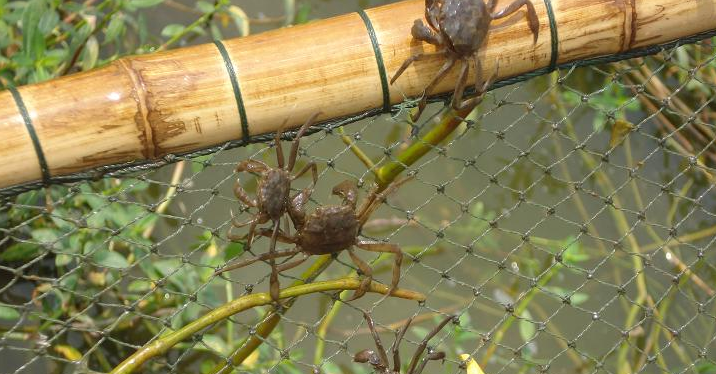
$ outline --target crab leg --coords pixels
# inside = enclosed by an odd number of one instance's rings
[[[411,360],[409,368],[407,374],[419,374],[425,364],[423,363],[421,366],[420,371],[415,371],[418,360],[427,346],[429,340],[433,338],[446,324],[454,318],[454,316],[448,316],[426,336],[416,350]],[[429,359],[429,355],[425,357]],[[428,360],[422,360],[425,362]]]
[[[359,286],[356,290],[353,296],[346,301],[351,301],[357,299],[361,297],[366,293],[369,286],[372,281],[372,268],[355,254],[354,250],[352,248],[348,248],[347,250],[352,260],[360,270],[363,273],[364,277]]]
[[[322,113],[319,111],[310,116],[301,128],[300,128],[293,141],[290,152],[289,157],[287,169],[288,171],[292,171],[294,167],[298,152],[300,139],[311,125],[315,122],[316,118]]]
[[[278,267],[278,271],[279,273],[293,268],[300,265],[301,264],[307,260],[309,256],[308,255],[304,253],[304,255],[302,258],[289,262],[283,264],[279,266]],[[298,253],[303,252],[299,249],[289,251],[292,252]]]
[[[249,260],[244,261],[231,265],[225,267],[216,271],[215,271],[214,275],[218,275],[223,273],[229,271],[244,267],[252,264],[257,262],[264,261],[274,258],[288,257],[299,253],[302,251],[299,249],[293,249],[291,250],[281,251],[277,251],[272,254],[270,253],[265,253],[259,256],[253,258]]]
[[[249,159],[241,162],[235,167],[235,172],[247,172],[252,173],[259,174],[271,168],[268,165],[261,161],[257,160],[253,160]]]
[[[384,202],[387,197],[403,184],[413,179],[414,177],[410,176],[394,182],[381,192],[379,194],[374,190],[366,200],[362,203],[357,212],[359,223],[359,227],[363,226],[373,212]]]
[[[451,107],[455,110],[459,111],[468,107],[464,104],[468,102],[467,100],[463,102],[463,97],[469,71],[469,64],[464,59],[460,61],[461,67],[457,82],[451,103]]]
[[[497,19],[506,17],[514,13],[523,6],[527,6],[527,12],[526,16],[528,21],[529,28],[533,34],[533,43],[536,43],[538,37],[539,27],[539,22],[534,6],[530,0],[516,0],[505,8],[499,11],[492,14],[491,17],[493,19]],[[494,4],[492,8],[494,10]]]
[[[375,342],[379,355],[380,355],[381,363],[384,368],[388,368],[390,365],[387,354],[381,342],[379,335],[375,329],[375,325],[373,320],[371,316],[367,312],[363,311],[364,317],[367,323],[368,327]]]
[[[388,243],[375,243],[359,241],[355,246],[367,251],[385,253],[391,253],[395,256],[392,272],[392,277],[391,286],[389,290],[389,295],[396,289],[400,279],[401,267],[403,256],[401,249],[397,245]]]
[[[293,180],[297,179],[308,171],[310,170],[312,175],[312,178],[313,186],[315,186],[317,182],[318,176],[317,165],[313,162],[309,162],[306,166],[293,176],[290,178]]]
[[[428,96],[434,89],[440,81],[444,78],[454,65],[456,61],[454,57],[448,55],[448,58],[436,75],[423,91],[421,100],[419,102],[418,107],[418,111],[411,117],[414,123],[417,121],[425,108],[427,104],[427,100]]]
[[[399,345],[404,335],[411,323],[413,319],[412,315],[404,325],[398,333],[394,342],[390,349],[393,354],[394,366],[394,372],[400,372],[400,364]]]
[[[253,207],[257,207],[258,204],[257,199],[251,198],[242,187],[239,182],[239,179],[237,179],[233,187],[233,192],[236,197],[242,202],[248,206]]]
[[[391,79],[390,84],[393,84],[397,79],[413,62],[421,60],[438,56],[445,56],[447,53],[447,51],[443,50],[438,52],[428,53],[418,53],[408,58],[404,62]]]
[[[236,222],[235,217],[232,217],[232,226],[227,234],[227,238],[232,241],[238,241],[246,238],[245,250],[249,250],[253,241],[255,231],[257,224],[262,224],[268,221],[268,216],[264,214],[259,214],[259,215],[247,221],[243,222]],[[247,234],[242,236],[238,236],[231,233],[231,228],[235,227],[238,228],[242,227],[250,224],[249,230]]]
[[[269,259],[269,263],[271,267],[270,284],[270,295],[272,299],[277,302],[279,301],[280,290],[280,286],[278,276],[278,271],[275,259],[277,237],[280,230],[280,221],[276,220],[272,223],[274,224],[273,231],[270,242],[269,250],[269,254],[272,255]]]
[[[492,84],[495,80],[498,74],[499,66],[499,61],[498,61],[495,72],[491,77],[480,85],[478,81],[475,86],[476,92],[476,96],[469,99],[463,101],[457,109],[459,110],[478,105],[483,99],[484,94],[487,90]]]

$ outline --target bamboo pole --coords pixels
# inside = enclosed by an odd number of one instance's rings
[[[21,111],[9,91],[0,92],[0,156],[4,161],[0,174],[0,188],[39,180],[43,177],[36,148],[41,149],[52,177],[70,174],[109,164],[156,159],[165,155],[189,152],[243,137],[241,116],[226,64],[216,45],[206,44],[166,52],[122,58],[103,68],[19,88],[29,121],[36,133],[38,148],[34,145]],[[224,42],[243,102],[249,136],[274,132],[286,118],[290,118],[289,127],[295,128],[320,108],[320,120],[342,117],[384,105],[380,71],[366,24],[359,14],[353,13],[300,26],[281,29]],[[616,53],[666,42],[716,28],[716,0],[686,1],[678,0],[533,0],[540,20],[539,39],[534,46],[526,23],[521,18],[491,32],[481,56],[485,73],[492,72],[499,58],[501,78],[517,75],[548,66],[552,57],[550,25],[546,4],[551,3],[558,36],[557,63]],[[413,20],[423,17],[423,0],[408,0],[368,10],[366,14],[372,25],[388,79],[409,55],[422,51],[434,51],[435,47],[413,40],[410,33]],[[419,95],[443,61],[436,58],[414,63],[389,89],[391,104]],[[437,94],[453,89],[456,76],[454,71],[436,89]],[[498,8],[504,7],[511,0],[498,0]]]

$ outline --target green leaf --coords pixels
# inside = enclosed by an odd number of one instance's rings
[[[204,163],[208,160],[209,160],[214,156],[212,155],[202,155],[204,156],[199,156],[194,158],[191,160],[191,164],[192,172],[197,173],[205,169]]]
[[[709,362],[699,362],[696,366],[696,372],[699,374],[716,374],[716,364]]]
[[[149,282],[141,280],[136,280],[131,282],[128,286],[127,290],[130,292],[137,293],[143,293],[148,291],[151,289],[151,285]]]
[[[90,70],[96,66],[99,54],[99,44],[97,40],[93,35],[87,41],[84,48],[82,52],[82,57],[80,65],[83,71]]]
[[[62,207],[58,207],[51,213],[50,217],[53,222],[61,231],[65,232],[73,230],[75,226],[71,222],[71,216],[68,210]]]
[[[60,253],[56,255],[55,260],[55,265],[58,267],[62,267],[66,266],[72,261],[73,257],[69,255]]]
[[[421,326],[415,325],[411,325],[410,330],[412,334],[413,334],[420,339],[424,339],[428,334],[431,331]]]
[[[46,53],[44,57],[39,61],[42,66],[46,67],[53,68],[57,66],[65,60],[68,54],[68,50],[62,49],[52,49]]]
[[[534,336],[536,332],[536,328],[534,322],[531,321],[532,317],[528,310],[526,310],[521,314],[522,319],[519,320],[519,328],[520,336],[522,337],[523,341],[527,342],[531,340]]]
[[[10,37],[10,32],[11,30],[7,23],[0,19],[0,48],[5,48],[11,44],[12,43],[12,39]]]
[[[162,260],[154,262],[154,267],[159,273],[163,278],[175,272],[180,263],[178,260],[170,259],[168,260]]]
[[[0,320],[18,320],[20,317],[20,313],[15,309],[11,307],[3,305],[0,305]]]
[[[573,237],[569,237],[571,238],[566,239],[564,244],[567,245],[563,255],[565,262],[569,264],[577,264],[575,263],[586,261],[590,259],[589,254],[583,250],[580,242]]]
[[[70,345],[66,345],[60,344],[61,345],[56,345],[52,348],[59,353],[66,359],[72,361],[79,361],[82,357],[82,353],[78,350]]]
[[[148,31],[146,17],[144,13],[140,13],[138,17],[137,18],[137,32],[139,40],[139,44],[142,45],[146,44],[149,36]]]
[[[285,26],[293,24],[295,16],[295,11],[296,1],[294,0],[284,0],[284,13],[286,17],[284,24]]]
[[[311,6],[310,4],[306,2],[302,2],[300,5],[298,10],[294,19],[294,24],[302,24],[307,23],[310,19]]]
[[[17,243],[12,245],[0,254],[0,260],[5,261],[26,261],[36,257],[40,253],[41,247],[35,244],[25,243]]]
[[[200,0],[201,1],[197,1],[195,5],[197,9],[203,13],[210,13],[214,11],[214,5],[206,1]]]
[[[589,299],[589,295],[584,293],[580,293],[578,292],[571,295],[570,300],[572,305],[579,305],[585,302]]]
[[[38,66],[35,71],[31,73],[29,80],[28,78],[29,83],[35,83],[42,82],[48,80],[52,78],[52,75],[48,72],[46,68],[42,66]],[[41,60],[42,58],[43,57],[39,57],[36,59]]]
[[[108,42],[116,40],[124,34],[126,29],[125,22],[125,17],[121,16],[116,16],[111,19],[105,31],[105,42]]]
[[[135,8],[143,8],[152,7],[157,5],[163,2],[165,0],[129,0],[128,3],[129,6]]]
[[[76,289],[79,278],[79,273],[77,272],[73,272],[75,273],[66,274],[62,277],[60,282],[60,286],[68,290],[74,290]]]
[[[75,233],[70,236],[68,240],[68,245],[63,249],[63,253],[79,254],[83,247],[83,241],[86,235],[82,232],[78,232],[80,233]]]
[[[225,261],[228,261],[233,259],[241,255],[244,251],[244,245],[245,244],[241,243],[232,242],[225,247],[224,252],[225,253],[224,257]]]
[[[129,262],[119,253],[103,249],[100,249],[95,252],[93,256],[93,260],[99,265],[101,266],[120,269],[125,268],[129,266]]]
[[[41,34],[46,35],[51,33],[55,28],[59,24],[60,20],[58,13],[53,10],[46,10],[39,20],[37,27]]]
[[[45,49],[45,43],[43,34],[39,28],[40,20],[46,9],[46,4],[45,0],[30,0],[23,12],[22,19],[22,27],[23,31],[22,48],[25,55],[38,60],[44,53]]]
[[[33,239],[41,243],[52,243],[58,240],[59,233],[55,229],[42,228],[36,229],[31,232],[31,235]]]
[[[232,5],[228,9],[229,14],[232,18],[239,32],[240,36],[244,36],[249,35],[250,31],[250,22],[248,17],[246,13],[240,8]]]
[[[202,342],[207,345],[211,349],[220,353],[223,355],[229,355],[230,351],[229,347],[223,339],[217,335],[213,334],[207,334],[202,336]]]
[[[178,24],[169,24],[164,27],[161,32],[161,35],[167,38],[170,38],[175,36],[179,34],[184,31],[185,27],[184,25]]]

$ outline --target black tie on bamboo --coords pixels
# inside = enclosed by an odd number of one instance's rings
[[[233,90],[240,117],[242,132],[242,138],[244,142],[248,144],[250,135],[249,132],[249,127],[246,112],[241,93],[234,66],[226,49],[222,42],[218,40],[214,40],[214,43],[218,49],[222,57],[228,73]]]
[[[18,109],[22,117],[34,147],[40,168],[43,183],[46,187],[50,183],[51,177],[45,157],[31,118],[19,92],[15,87],[9,85],[8,89],[11,93]]]
[[[369,17],[363,10],[359,10],[358,13],[366,26],[372,45],[378,68],[382,88],[383,98],[383,112],[390,112],[391,107],[390,102],[390,94],[388,80],[383,58],[382,55],[375,31]]]
[[[559,42],[556,22],[552,6],[550,0],[544,0],[550,28],[551,44],[551,54],[549,67],[549,71],[555,70],[557,66],[558,56],[558,46]]]

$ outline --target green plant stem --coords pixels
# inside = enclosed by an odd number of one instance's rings
[[[376,175],[377,183],[383,188],[390,184],[397,176],[444,140],[462,123],[464,118],[468,116],[475,106],[472,106],[460,111],[456,111],[450,110],[444,114],[439,124],[430,129],[428,133],[405,149],[395,160],[390,162],[378,169]]]
[[[577,208],[581,217],[587,225],[590,234],[597,238],[602,237],[590,218],[582,199],[579,193],[575,193],[574,195]],[[573,128],[573,124],[571,123],[569,114],[560,95],[560,90],[552,89],[550,95],[552,103],[569,128]],[[566,178],[571,181],[571,174],[565,162],[560,162],[560,167]],[[600,239],[594,241],[602,253],[606,256],[609,252],[604,244]],[[554,142],[557,153],[560,159],[564,157],[564,153],[561,145],[559,141],[555,140]],[[550,77],[552,86],[558,87],[559,72],[554,72]],[[615,281],[621,284],[623,280],[620,273],[615,266],[613,273]],[[629,305],[622,299],[620,300],[625,310]]]
[[[96,34],[100,31],[103,30],[110,20],[119,10],[118,8],[114,8],[102,18],[101,22],[95,26],[95,27],[85,39],[78,46],[67,65],[60,71],[59,76],[63,76],[68,74],[77,61],[79,57],[90,38]]]
[[[254,307],[271,304],[273,301],[268,293],[258,293],[244,296],[229,302],[217,308],[186,326],[162,337],[141,348],[114,369],[110,374],[128,374],[133,372],[149,359],[163,354],[179,343],[193,336],[200,331],[235,314]],[[342,290],[356,290],[360,285],[361,281],[356,278],[343,278],[341,279],[319,282],[291,287],[281,290],[280,299],[291,298],[318,292]],[[417,292],[399,289],[390,294],[392,296],[412,300],[425,301],[425,296]],[[374,282],[370,284],[368,292],[388,294],[389,287]]]
[[[576,206],[582,220],[586,223],[590,234],[594,235],[596,237],[601,237],[596,227],[592,222],[582,198],[580,194],[576,193],[573,196]],[[567,111],[563,104],[562,100],[560,99],[558,90],[551,90],[550,94],[552,103],[554,103],[557,111],[562,118],[569,118]],[[565,178],[570,181],[573,180],[568,165],[564,162],[560,162],[559,166]],[[560,159],[564,157],[564,152],[561,144],[557,138],[553,142],[557,155]],[[600,251],[604,256],[609,252],[602,241],[596,240],[595,242]],[[556,85],[560,75],[555,71],[550,78],[552,85]],[[616,281],[620,281],[619,276]]]
[[[644,349],[642,351],[633,369],[639,371],[646,361],[649,353],[653,348],[657,360],[662,366],[662,368],[667,368],[666,361],[663,357],[658,345],[658,338],[663,326],[672,300],[675,295],[675,287],[671,286],[667,296],[660,301],[660,306],[656,318],[657,323],[653,323],[651,331],[646,341]],[[651,225],[645,225],[648,234],[657,242],[663,242],[663,249],[670,257],[669,262],[673,264],[684,276],[680,279],[678,286],[682,285],[689,280],[692,280],[696,285],[704,290],[709,296],[713,296],[714,292],[711,288],[689,269],[669,247],[668,242],[659,237]],[[639,210],[644,210],[644,205],[642,197],[634,178],[630,182],[634,199]],[[630,142],[627,137],[623,143],[626,159],[628,165],[634,165]],[[680,345],[676,340],[672,340],[671,344],[675,346]],[[690,361],[687,356],[684,364],[689,365]],[[685,357],[679,357],[683,360]]]
[[[325,337],[329,327],[334,320],[338,313],[342,308],[342,303],[338,302],[334,302],[323,320],[316,331],[316,346],[314,354],[314,365],[319,365],[323,358],[323,354],[325,350]],[[345,290],[339,295],[339,299],[343,300],[348,294]]]
[[[256,333],[239,344],[239,349],[231,355],[232,359],[232,366],[239,366],[253,351],[259,347],[262,343],[275,328],[280,320],[280,316],[272,309],[265,314],[262,322],[256,329]],[[294,286],[303,282],[310,283],[319,276],[332,261],[332,257],[328,255],[321,257],[315,262],[311,266],[301,277],[306,281],[297,281],[293,283]],[[382,178],[376,173],[376,180],[379,185],[377,192],[381,192],[396,179],[405,168],[398,170],[396,169],[382,175]],[[234,370],[225,363],[219,363],[206,374],[226,374]],[[293,301],[289,301],[284,304],[284,310],[291,307]],[[364,155],[369,162],[365,165],[372,165],[372,161],[361,151],[360,153]],[[460,112],[460,114],[467,115],[469,111],[466,113]],[[356,149],[360,151],[359,147],[355,146]],[[364,164],[367,161],[363,160]]]
[[[94,354],[98,362],[103,370],[107,371],[112,369],[111,365],[103,352],[101,347],[97,347],[94,350]],[[83,337],[87,345],[94,348],[94,345],[98,342],[96,342],[90,337],[88,333],[83,333]]]
[[[162,201],[154,213],[159,216],[163,214],[167,209],[176,195],[177,188],[181,181],[187,161],[183,160],[175,164],[171,179],[169,185],[170,186],[167,190]],[[150,239],[153,232],[156,227],[157,220],[156,220],[143,231],[142,236],[145,239]]]
[[[698,240],[716,235],[716,225],[694,232],[680,236],[676,237],[673,241],[678,242],[689,242],[693,241]],[[653,250],[659,248],[664,245],[664,241],[657,241],[643,247],[643,250],[648,251]]]
[[[227,320],[226,327],[226,342],[229,347],[233,346],[234,325],[231,321]],[[233,299],[233,282],[226,282],[225,287],[225,293],[227,301]]]
[[[314,353],[314,364],[318,366],[321,362],[325,348],[325,337],[330,326],[341,309],[343,304],[339,302],[333,302],[329,310],[316,331],[316,347]],[[388,254],[381,254],[373,263],[374,266],[383,262],[392,256]],[[349,291],[344,291],[340,293],[339,298],[341,300],[345,299],[348,295]],[[406,254],[415,255],[421,251],[416,249],[412,251],[404,251]],[[356,271],[354,269],[348,276],[356,276]]]
[[[252,353],[257,349],[275,328],[280,320],[280,315],[272,308],[264,314],[262,321],[256,328],[255,334],[241,341],[237,346],[239,347],[230,356],[233,362],[231,367],[224,362],[221,362],[214,366],[207,374],[215,374],[220,373],[225,374],[233,370],[232,367],[239,365]],[[329,255],[325,255],[319,257],[302,275],[300,280],[295,281],[291,284],[294,286],[312,282],[329,266],[333,258]],[[283,306],[285,311],[292,306],[294,300],[288,300]]]
[[[72,31],[76,31],[86,24],[87,24],[87,19],[82,17],[72,28],[74,29],[71,31],[67,31],[53,39],[52,35],[46,39],[46,45],[54,45],[63,41],[67,39],[72,33]],[[98,12],[102,11],[107,5],[111,4],[115,0],[105,0],[99,4],[95,7],[95,11]],[[69,23],[74,19],[69,19]]]
[[[367,168],[370,171],[377,176],[375,165],[368,155],[361,149],[356,145],[350,137],[346,135],[344,130],[341,126],[338,131],[344,144],[350,147],[351,150],[356,156]]]
[[[714,296],[714,290],[705,283],[698,275],[694,274],[688,266],[684,264],[676,253],[672,251],[669,245],[669,239],[665,240],[660,237],[659,236],[651,225],[644,225],[649,236],[657,243],[662,243],[661,249],[670,256],[668,261],[680,271],[687,275],[687,279],[692,280],[695,285],[700,288],[710,296]],[[633,178],[630,183],[637,207],[641,210],[644,210],[644,203],[635,180]],[[630,165],[634,165],[629,139],[625,139],[624,146],[627,162]],[[677,205],[675,201],[673,205]]]
[[[633,323],[640,309],[644,303],[653,304],[653,300],[649,297],[643,265],[641,258],[642,251],[639,244],[634,235],[631,231],[627,220],[624,214],[618,207],[624,206],[618,196],[613,192],[617,191],[609,178],[603,171],[599,170],[596,163],[588,153],[584,152],[579,152],[584,163],[590,170],[594,170],[594,176],[598,185],[602,191],[612,199],[612,207],[609,209],[618,232],[625,236],[630,248],[635,253],[631,256],[632,262],[632,266],[636,275],[637,296],[628,311],[626,320],[624,325],[626,329],[631,329]],[[629,346],[625,339],[619,348],[617,356],[617,373],[629,373],[629,367],[626,361],[627,350]],[[578,143],[578,138],[574,130],[574,127],[570,120],[565,120],[565,134]],[[556,102],[561,104],[562,100],[557,94]]]

